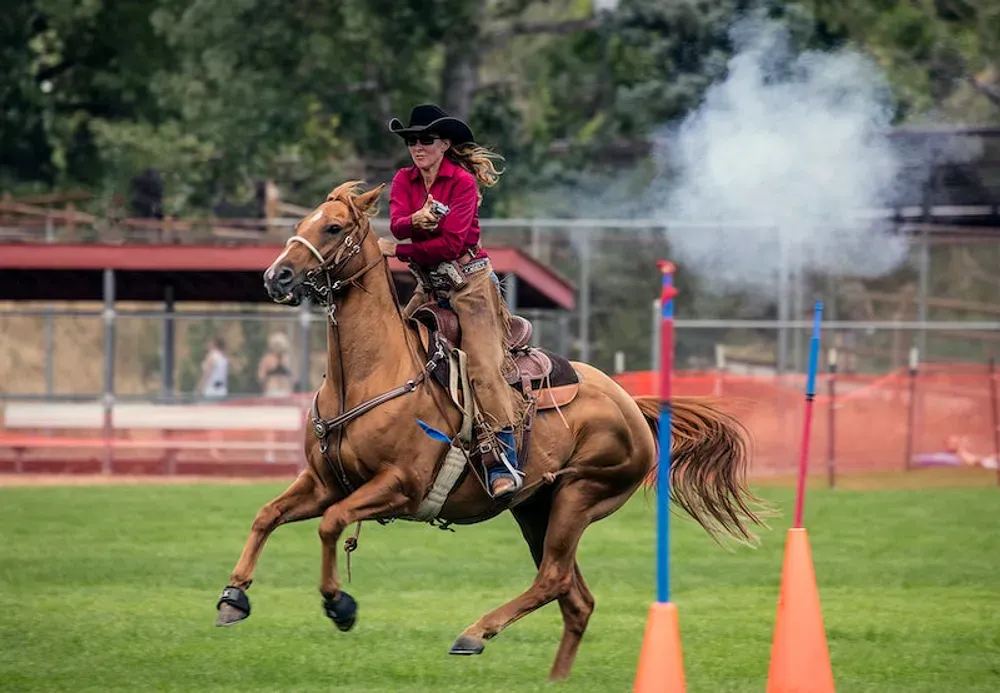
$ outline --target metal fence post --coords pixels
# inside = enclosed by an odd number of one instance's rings
[[[590,362],[589,324],[591,308],[590,303],[591,299],[590,292],[591,253],[592,249],[590,228],[583,231],[583,243],[580,258],[580,280],[579,333],[579,359],[583,362]]]
[[[45,386],[46,394],[50,397],[54,395],[54,360],[55,338],[55,318],[53,314],[53,309],[51,305],[47,305],[45,309],[44,328],[44,344]]]
[[[168,400],[173,399],[175,392],[175,294],[173,285],[167,285],[164,290],[164,311],[162,328],[163,338],[161,353],[161,386],[163,397]]]
[[[115,305],[115,275],[114,270],[105,268],[103,274],[103,287],[104,357],[103,392],[102,402],[103,408],[103,447],[102,470],[103,474],[110,474],[112,470],[113,453],[112,446],[112,440],[114,433],[113,423],[115,366],[115,324],[116,320]]]

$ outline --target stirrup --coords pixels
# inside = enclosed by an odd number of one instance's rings
[[[521,471],[513,467],[508,460],[506,454],[500,452],[499,457],[499,464],[489,469],[487,475],[490,494],[494,498],[501,498],[516,492],[522,488],[524,475]],[[500,479],[510,479],[513,485],[499,493],[495,493],[493,489],[494,485]]]
[[[497,470],[490,475],[491,481],[489,488],[490,496],[494,499],[502,499],[514,494],[522,488],[523,484],[520,473],[512,476],[505,470]],[[510,482],[504,483],[498,491],[495,487],[502,482]]]

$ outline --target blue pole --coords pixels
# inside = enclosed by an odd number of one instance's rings
[[[815,394],[815,382],[817,377],[821,322],[823,305],[821,301],[817,301],[815,305],[813,330],[811,339],[807,380],[803,435],[801,448],[794,521],[794,527],[798,528],[802,527],[805,490],[805,482],[807,469],[813,405]]]
[[[811,398],[815,396],[815,386],[818,368],[818,361],[820,342],[820,335],[823,306],[822,301],[816,301],[814,308],[814,319],[813,330],[811,338],[807,382],[807,397]]]
[[[658,483],[657,496],[657,600],[661,603],[670,602],[669,559],[669,509],[671,450],[671,380],[673,365],[673,313],[674,309],[673,300],[677,290],[673,286],[673,264],[660,262],[662,276],[661,295],[660,386],[660,412],[658,430],[659,461],[657,479]]]

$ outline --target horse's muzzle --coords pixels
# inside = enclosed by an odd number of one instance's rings
[[[302,277],[296,274],[292,268],[287,266],[281,266],[274,269],[269,269],[264,275],[264,286],[270,298],[275,302],[287,305],[299,305],[303,299],[302,292],[303,284]]]

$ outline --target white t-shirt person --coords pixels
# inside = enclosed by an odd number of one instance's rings
[[[220,399],[226,397],[228,393],[228,359],[224,352],[224,344],[221,338],[213,338],[205,357],[202,362],[202,375],[199,385],[199,392],[204,398],[213,399]]]

